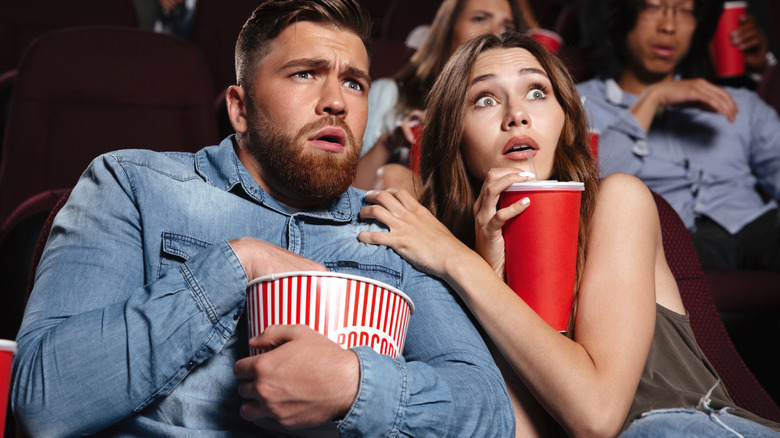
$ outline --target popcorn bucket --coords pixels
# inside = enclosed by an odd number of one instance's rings
[[[409,297],[394,287],[370,278],[332,272],[308,271],[298,271],[270,275],[258,278],[250,282],[247,288],[247,314],[250,338],[259,335],[270,325],[284,325],[305,324],[345,348],[357,346],[369,346],[379,353],[395,357],[402,353],[406,337],[409,319],[415,308]],[[263,352],[250,347],[251,355]]]

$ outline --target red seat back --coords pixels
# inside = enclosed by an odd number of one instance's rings
[[[74,26],[97,25],[106,25],[138,27],[136,11],[132,0],[24,0],[3,0],[0,4],[0,73],[16,68],[26,47],[37,37],[54,30]]]
[[[667,201],[657,194],[653,193],[657,206],[661,225],[664,251],[671,270],[676,280],[685,307],[690,314],[690,323],[699,345],[720,376],[733,399],[737,405],[767,419],[780,422],[780,409],[745,364],[732,342],[721,319],[709,290],[694,246],[689,233],[680,217]]]
[[[108,27],[82,27],[52,32],[35,40],[22,59],[11,100],[0,166],[0,223],[4,222],[13,209],[34,194],[57,187],[72,187],[91,160],[102,153],[123,148],[140,148],[158,150],[193,151],[219,141],[213,103],[214,95],[210,74],[202,53],[192,44],[173,36],[130,28]]]
[[[380,38],[384,40],[388,40],[400,42],[405,42],[407,37],[412,30],[420,25],[430,25],[432,22],[441,3],[441,0],[394,0],[386,9],[381,28]]]
[[[192,42],[203,51],[207,62],[211,70],[214,89],[217,95],[229,86],[235,84],[235,78],[234,55],[236,42],[243,25],[263,0],[198,0],[197,9],[193,24]]]

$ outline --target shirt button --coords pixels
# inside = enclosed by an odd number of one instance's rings
[[[190,361],[186,366],[186,368],[189,372],[195,365],[196,364],[192,361]]]
[[[234,321],[239,319],[241,315],[241,313],[240,311],[236,311],[233,316],[233,319]]]

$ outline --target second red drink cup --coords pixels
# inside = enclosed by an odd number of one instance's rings
[[[530,205],[523,213],[507,222],[503,229],[505,247],[507,284],[533,309],[558,332],[565,332],[571,307],[575,282],[581,195],[585,185],[580,182],[533,181],[514,184],[501,194],[499,205],[503,208],[526,197],[530,198]]]
[[[724,3],[722,15],[721,15],[716,32],[712,40],[711,47],[716,73],[720,77],[730,77],[741,76],[745,74],[744,55],[732,42],[731,37],[731,33],[739,27],[739,18],[745,13],[747,5],[745,1],[728,1]]]

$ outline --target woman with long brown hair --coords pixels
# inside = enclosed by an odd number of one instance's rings
[[[600,181],[588,149],[587,122],[573,82],[560,61],[527,36],[512,34],[501,36],[483,35],[460,48],[449,61],[430,93],[421,141],[422,205],[406,191],[371,191],[366,198],[375,204],[363,208],[361,216],[383,222],[390,233],[360,233],[361,242],[390,246],[421,269],[441,277],[462,297],[496,348],[494,356],[501,367],[514,404],[518,436],[544,435],[547,423],[536,408],[543,407],[570,436],[693,436],[724,436],[736,430],[745,436],[774,436],[779,426],[736,407],[713,369],[696,344],[675,281],[664,257],[658,214],[650,191],[635,177],[617,173]],[[575,296],[566,337],[550,326],[504,283],[505,261],[502,228],[506,221],[535,206],[527,198],[497,210],[498,195],[512,184],[529,180],[528,150],[533,154],[538,180],[581,181],[584,185],[580,221]],[[528,233],[556,233],[554,229],[537,229]]]
[[[369,117],[363,140],[363,153],[354,185],[359,188],[372,188],[378,168],[387,163],[397,148],[411,145],[413,138],[411,127],[424,119],[424,98],[452,53],[465,42],[482,34],[500,34],[510,30],[525,31],[529,25],[537,26],[527,0],[444,0],[438,9],[427,36],[420,48],[414,53],[408,63],[392,78],[379,79],[372,84],[369,96]]]

